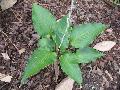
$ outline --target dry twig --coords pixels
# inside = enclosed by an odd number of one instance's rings
[[[10,43],[14,46],[17,51],[19,51],[19,50],[15,44],[11,41],[11,38],[10,40],[8,36],[5,32],[4,33],[0,27],[0,32],[5,36],[6,36]]]

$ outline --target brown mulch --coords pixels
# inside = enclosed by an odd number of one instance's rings
[[[19,88],[20,84],[21,75],[23,71],[28,58],[31,54],[34,49],[37,48],[37,42],[38,38],[36,33],[33,28],[31,18],[31,8],[32,0],[18,0],[18,2],[11,8],[7,10],[0,12],[0,29],[7,35],[4,35],[1,31],[0,34],[0,73],[8,74],[12,76],[13,76],[12,81],[9,83],[1,82],[0,80],[0,90],[54,90],[56,86],[62,79],[66,77],[66,76],[62,71],[60,68],[60,74],[58,78],[58,81],[56,83],[55,76],[55,70],[53,65],[52,65],[41,71],[41,72],[29,79],[28,83]],[[75,82],[73,90],[120,90],[120,7],[114,6],[109,5],[102,0],[77,0],[74,11],[72,15],[72,20],[73,24],[77,24],[87,22],[101,22],[107,25],[114,30],[113,31],[112,33],[106,32],[98,38],[96,40],[93,45],[98,42],[106,40],[111,40],[116,42],[117,43],[111,51],[105,52],[106,55],[102,58],[94,63],[93,63],[82,65],[83,76],[84,80],[82,86],[81,86],[76,83]],[[44,7],[48,8],[56,17],[58,19],[67,13],[70,6],[70,0],[49,0],[46,2],[43,0],[34,0]],[[1,53],[5,53],[9,54],[10,60],[6,60],[2,57]],[[25,52],[21,54],[19,54],[19,50],[25,48]]]

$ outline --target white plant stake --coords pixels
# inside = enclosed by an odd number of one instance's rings
[[[71,5],[70,9],[67,20],[67,24],[64,35],[63,36],[61,40],[61,42],[59,46],[59,48],[60,48],[64,40],[66,34],[70,26],[71,21],[71,17],[72,11],[74,7],[74,2],[77,0],[71,0]]]

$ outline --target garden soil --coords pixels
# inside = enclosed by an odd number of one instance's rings
[[[32,22],[31,19],[31,10],[32,2],[37,2],[44,7],[50,10],[55,17],[58,19],[67,14],[70,7],[70,0],[18,0],[18,1],[13,7],[8,9],[4,11],[0,11],[0,69],[0,73],[11,75],[13,77],[10,83],[7,83],[0,81],[0,90],[55,90],[56,85],[60,83],[65,77],[67,77],[62,71],[60,68],[59,71],[58,79],[56,81],[55,69],[54,65],[51,65],[46,68],[28,80],[27,84],[24,85],[20,87],[20,81],[22,73],[25,67],[25,65],[29,57],[32,53],[37,47],[37,42],[39,37],[33,28]],[[82,23],[93,22],[100,22],[105,24],[109,26],[110,29],[109,29],[103,34],[97,38],[91,46],[93,46],[97,43],[103,41],[108,41],[106,40],[114,41],[117,43],[110,51],[106,52],[104,57],[92,63],[81,65],[84,80],[82,85],[79,85],[75,82],[73,90],[120,90],[120,7],[115,5],[104,2],[104,0],[77,0],[72,14],[72,22],[74,25]],[[7,53],[10,59],[4,59],[1,53]]]

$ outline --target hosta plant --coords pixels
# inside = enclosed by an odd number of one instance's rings
[[[38,43],[39,47],[33,52],[29,59],[27,63],[23,74],[22,77],[21,83],[23,84],[27,79],[36,74],[41,70],[48,66],[48,65],[52,64],[57,60],[59,60],[61,68],[63,71],[65,73],[71,78],[75,80],[78,84],[82,83],[82,73],[79,64],[84,63],[89,63],[92,61],[94,61],[104,55],[100,52],[88,46],[90,46],[90,45],[98,35],[102,33],[105,29],[106,28],[104,24],[100,23],[90,23],[82,24],[74,26],[69,26],[67,31],[65,34],[65,30],[67,26],[67,23],[68,15],[67,15],[56,21],[56,18],[46,9],[34,3],[32,7],[32,19],[35,30],[40,36],[39,42]],[[62,40],[62,44],[61,42]]]

